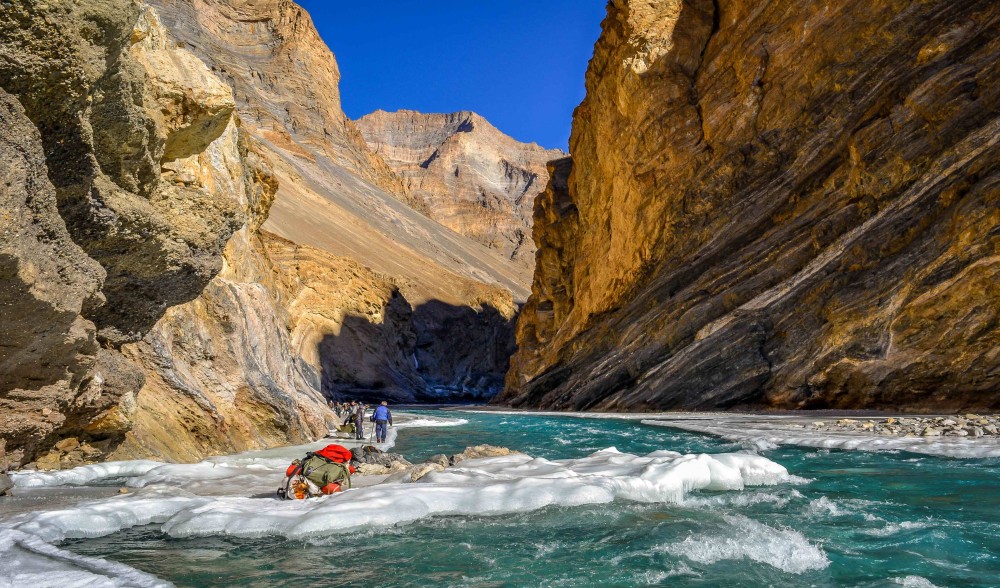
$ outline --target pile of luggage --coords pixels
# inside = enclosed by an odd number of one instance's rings
[[[352,457],[351,451],[341,445],[331,444],[315,452],[307,453],[303,459],[294,460],[287,469],[284,482],[277,492],[279,498],[294,500],[333,494],[350,488],[352,475],[356,469],[350,464]]]

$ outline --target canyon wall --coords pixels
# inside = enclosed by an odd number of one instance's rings
[[[202,1],[140,3],[124,0],[37,3],[24,0],[7,3],[0,13],[0,148],[3,152],[0,243],[0,467],[31,465],[49,470],[101,459],[143,457],[190,461],[209,455],[311,440],[325,433],[332,417],[324,396],[364,395],[408,401],[480,396],[498,391],[512,348],[516,301],[526,297],[527,272],[491,250],[432,221],[418,210],[401,179],[372,151],[339,107],[337,66],[304,12],[292,2]]]
[[[369,148],[357,127],[343,114],[338,89],[340,74],[334,56],[319,37],[308,14],[289,0],[152,0],[172,38],[202,58],[209,67],[232,87],[243,130],[265,154],[278,189],[263,228],[268,234],[274,272],[286,274],[274,282],[288,287],[275,293],[288,313],[293,349],[320,373],[321,388],[326,395],[383,397],[407,401],[491,396],[500,389],[513,345],[513,317],[528,293],[530,268],[427,217],[424,202],[380,156]],[[427,334],[434,331],[450,342],[441,346]],[[450,356],[455,345],[464,349],[462,361]],[[484,333],[497,334],[502,340],[497,344]]]
[[[403,179],[412,197],[420,201],[429,216],[457,232],[500,252],[503,256],[529,268],[533,267],[535,250],[531,234],[532,217],[535,197],[543,190],[548,180],[546,162],[566,156],[562,151],[519,142],[501,132],[482,117],[472,112],[460,112],[448,114],[426,114],[407,110],[395,112],[376,111],[357,120],[356,124],[370,147]]]
[[[2,465],[24,463],[36,457],[49,468],[110,454],[133,426],[134,409],[160,372],[130,360],[132,349],[168,320],[168,311],[198,298],[224,267],[223,253],[231,236],[245,226],[254,206],[243,189],[244,177],[252,173],[238,147],[240,140],[231,92],[197,57],[168,43],[154,13],[131,1],[78,3],[10,2],[0,14],[0,42],[4,112],[4,201],[2,302],[4,338],[0,359],[0,400],[4,408],[0,423]],[[60,439],[67,452],[43,454]]]
[[[461,307],[469,301],[453,283],[473,280],[511,291],[517,301],[525,300],[529,292],[531,270],[423,215],[422,201],[412,195],[401,178],[369,147],[355,124],[344,115],[337,89],[340,73],[333,55],[319,37],[308,14],[291,0],[151,0],[173,38],[203,59],[209,67],[232,86],[244,130],[268,151],[279,189],[264,229],[285,239],[352,259],[379,273],[394,277],[413,306],[433,299]]]
[[[802,3],[781,0],[764,4],[725,0],[612,1],[586,77],[587,97],[574,114],[570,159],[553,163],[549,187],[536,201],[534,239],[539,248],[532,292],[517,325],[518,347],[501,402],[524,407],[624,410],[745,407],[946,410],[1000,407],[1000,6],[987,0]]]
[[[372,270],[351,259],[335,256],[324,250],[295,243],[271,234],[265,234],[266,250],[273,267],[276,295],[288,312],[292,348],[322,375],[320,387],[327,396],[339,398],[359,398],[373,401],[414,402],[485,400],[500,391],[514,345],[513,328],[517,309],[509,292],[472,281],[455,281],[467,303],[458,307],[434,300],[413,306],[402,293],[399,279]]]

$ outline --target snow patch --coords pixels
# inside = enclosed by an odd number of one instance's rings
[[[394,425],[393,428],[403,429],[407,428],[430,427],[449,427],[465,425],[469,423],[468,419],[454,418],[424,417],[418,417],[410,420],[400,422]]]

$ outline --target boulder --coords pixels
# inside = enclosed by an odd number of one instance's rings
[[[405,467],[412,465],[402,455],[384,452],[369,444],[368,446],[357,447],[352,449],[352,462],[357,468],[361,465],[375,465],[387,469],[392,468],[393,464],[400,463]],[[384,471],[379,473],[385,473]]]
[[[361,475],[383,475],[391,472],[390,467],[378,464],[361,463],[355,466],[356,468],[356,474]]]
[[[78,439],[74,437],[70,437],[62,440],[55,444],[55,449],[59,451],[64,453],[72,451],[80,446],[80,443]]]
[[[503,456],[521,453],[507,448],[483,444],[467,448],[461,453],[453,455],[450,460],[451,465],[455,465],[469,459],[476,459]]]
[[[442,465],[442,467],[447,467],[451,465],[448,456],[443,454],[438,454],[433,456],[426,460],[426,463],[436,463]]]
[[[418,465],[411,470],[410,476],[410,480],[415,482],[432,472],[444,471],[445,467],[438,463],[424,463]]]
[[[38,458],[35,463],[38,470],[61,470],[60,456],[61,455],[55,452],[51,452]]]
[[[10,494],[10,490],[13,488],[14,484],[11,478],[5,473],[0,472],[0,496],[5,496]]]

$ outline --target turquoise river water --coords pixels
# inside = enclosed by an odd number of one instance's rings
[[[403,524],[373,523],[318,541],[269,536],[234,537],[223,534],[174,539],[155,524],[136,525],[101,537],[69,539],[55,543],[59,548],[78,554],[119,562],[180,586],[304,587],[319,586],[821,586],[1000,586],[1000,459],[947,459],[903,452],[873,453],[783,447],[770,450],[744,447],[710,437],[622,420],[473,412],[413,411],[424,416],[467,420],[459,426],[401,429],[395,450],[415,463],[438,453],[453,454],[474,443],[501,445],[550,460],[580,458],[609,447],[637,456],[664,449],[688,454],[753,451],[785,467],[793,477],[788,482],[724,492],[695,491],[679,502],[653,503],[624,500],[577,506],[550,506],[526,512],[424,517]],[[393,503],[378,507],[391,512]]]

